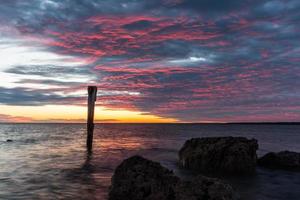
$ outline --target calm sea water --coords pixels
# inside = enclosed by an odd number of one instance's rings
[[[75,199],[106,199],[111,176],[115,167],[124,159],[132,155],[138,154],[160,162],[165,166],[173,170],[178,175],[184,178],[189,178],[190,174],[179,169],[177,165],[177,152],[186,140],[193,137],[212,136],[244,136],[250,138],[254,137],[259,140],[259,149],[258,154],[262,155],[270,151],[291,150],[300,152],[300,125],[184,125],[124,124],[99,124],[95,126],[94,141],[94,151],[91,157],[87,156],[85,148],[85,124],[0,124],[0,199],[14,200],[23,199]],[[225,179],[232,184],[245,200],[262,200],[279,199],[300,200],[300,173],[277,170],[270,170],[258,167],[256,176],[250,177]],[[6,142],[7,138],[14,142]]]

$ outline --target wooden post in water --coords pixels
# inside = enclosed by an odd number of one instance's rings
[[[97,87],[95,86],[88,86],[88,107],[87,124],[87,144],[86,142],[88,152],[91,153],[92,151],[93,138],[94,122],[94,111],[95,103],[97,96]]]

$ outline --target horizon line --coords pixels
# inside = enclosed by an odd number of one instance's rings
[[[300,120],[299,122],[283,122],[277,121],[279,122],[273,121],[275,122],[97,122],[93,124],[300,124]],[[88,124],[85,122],[0,122],[0,124]]]

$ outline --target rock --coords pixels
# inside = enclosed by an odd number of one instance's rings
[[[159,163],[151,161],[139,156],[134,156],[125,160],[117,167],[113,176],[109,194],[109,200],[169,200],[220,200],[218,199],[227,200],[233,200],[238,199],[231,186],[217,179],[214,179],[201,176],[196,177],[193,181],[188,182],[186,181],[182,181],[169,170],[161,166]]]
[[[112,184],[109,195],[109,200],[124,200],[126,199],[131,200],[154,199],[172,199],[171,196],[174,195],[174,189],[175,185],[179,182],[178,178],[174,176],[173,172],[163,167],[158,163],[145,159],[139,156],[135,156],[130,158],[123,161],[116,169],[112,178]]]
[[[206,176],[198,176],[191,181],[186,181],[180,182],[177,186],[175,190],[175,194],[176,200],[231,200],[235,200],[240,199],[239,197],[234,191],[231,186],[218,179],[205,177]]]
[[[180,164],[185,168],[194,170],[202,172],[217,173],[242,174],[249,174],[255,172],[257,156],[256,151],[258,148],[257,139],[252,139],[250,140],[246,138],[242,137],[208,137],[206,138],[194,138],[189,140],[185,142],[184,146],[180,149],[179,154]]]
[[[7,139],[6,142],[13,142],[13,140],[9,139]]]
[[[268,153],[262,157],[258,159],[258,164],[261,166],[272,168],[284,169],[289,170],[295,170],[300,171],[300,153],[287,151],[283,151],[276,153],[272,152]]]

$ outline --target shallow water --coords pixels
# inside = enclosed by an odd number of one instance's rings
[[[99,124],[95,126],[94,141],[94,151],[91,157],[87,156],[85,148],[85,124],[0,124],[0,199],[48,199],[106,199],[111,176],[115,167],[124,159],[132,155],[138,154],[160,162],[165,166],[173,170],[178,175],[184,178],[191,176],[188,172],[180,170],[177,165],[177,152],[186,140],[193,137],[212,136],[243,136],[258,139],[260,148],[257,154],[262,155],[270,151],[290,150],[300,152],[300,125],[205,125],[183,124],[179,125],[173,124],[163,124],[159,125],[151,124]],[[281,199],[298,200],[300,196],[300,173],[280,170],[270,170],[258,167],[256,175],[252,177],[236,178],[227,179],[241,195],[244,200],[268,200]],[[14,142],[5,142],[11,138]]]

